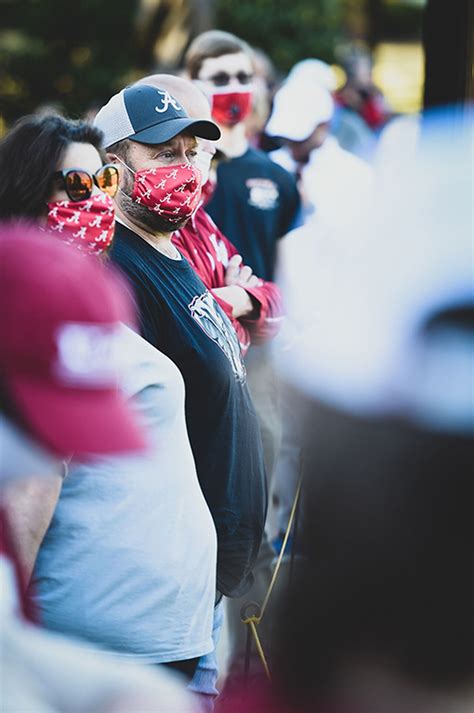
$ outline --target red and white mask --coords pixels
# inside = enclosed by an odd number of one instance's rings
[[[188,218],[194,213],[199,203],[201,192],[201,172],[189,162],[184,164],[134,171],[127,166],[135,176],[134,185],[131,198],[134,202],[145,207],[163,217],[163,219],[172,223],[179,223]]]
[[[59,238],[66,242],[74,245],[82,252],[89,254],[99,255],[109,247],[113,239],[115,224],[115,210],[113,198],[104,193],[92,196],[86,200],[79,201],[63,200],[48,203],[48,211],[46,229],[53,233],[57,234]]]

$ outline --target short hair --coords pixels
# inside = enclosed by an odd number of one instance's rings
[[[127,161],[129,154],[130,150],[130,146],[131,140],[126,138],[127,139],[122,139],[106,147],[106,152],[117,156],[125,162]]]
[[[52,190],[52,176],[69,144],[75,142],[92,144],[103,158],[101,149],[102,135],[101,131],[83,121],[73,121],[56,114],[47,115],[28,115],[18,120],[11,130],[0,142],[0,218],[5,220],[22,218],[36,220],[45,212],[46,204]]]
[[[251,47],[245,41],[230,33],[218,30],[212,30],[203,33],[197,36],[190,45],[185,55],[185,67],[191,78],[195,80],[198,76],[204,60],[211,57],[214,58],[229,54],[245,53],[252,59],[253,56]]]

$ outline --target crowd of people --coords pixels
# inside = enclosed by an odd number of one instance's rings
[[[332,68],[315,57],[297,63],[277,89],[270,60],[236,36],[215,29],[197,36],[187,50],[181,75],[151,74],[115,93],[87,122],[44,111],[20,118],[0,142],[0,477],[2,654],[5,691],[0,707],[7,712],[195,713],[468,713],[474,701],[472,641],[472,563],[470,529],[473,411],[474,293],[468,260],[470,235],[468,144],[472,137],[472,115],[417,118],[417,135],[403,125],[394,133],[389,108],[372,80],[370,58],[361,52],[346,57],[347,83],[338,90]],[[252,643],[242,615],[249,602],[263,603],[296,505],[301,528],[291,538],[291,568],[259,630],[266,658]],[[217,647],[225,619],[229,648],[226,680],[220,693]],[[412,149],[407,156],[396,154],[406,135]],[[294,501],[302,477],[303,497]]]

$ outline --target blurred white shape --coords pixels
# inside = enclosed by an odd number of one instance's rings
[[[331,92],[335,90],[337,83],[337,77],[332,67],[324,61],[313,58],[307,58],[295,64],[289,73],[286,81],[286,85],[296,83],[305,84],[307,88],[312,88],[313,85],[319,85],[325,88]]]
[[[334,103],[330,91],[323,85],[300,80],[290,81],[285,82],[275,95],[273,105],[272,113],[265,129],[266,133],[270,136],[280,137],[294,141],[302,141],[308,138],[319,124],[329,122],[334,114]]]
[[[334,226],[341,225],[341,230],[344,225],[347,231],[346,239],[350,240],[352,232],[352,221],[361,215],[372,188],[372,170],[370,166],[358,157],[340,147],[336,139],[332,136],[328,136],[321,147],[312,151],[307,164],[302,170],[301,179],[305,195],[314,208],[320,219]]]
[[[406,154],[403,140],[398,148],[403,157],[395,168],[393,161],[379,162],[371,198],[352,220],[351,211],[347,211],[343,229],[330,230],[330,240],[310,239],[310,230],[314,236],[324,227],[316,222],[300,230],[307,233],[304,247],[291,251],[298,244],[294,236],[285,251],[282,276],[289,313],[298,325],[298,338],[289,355],[281,359],[281,369],[289,380],[307,392],[343,408],[363,413],[404,412],[424,421],[443,422],[442,403],[436,412],[417,388],[417,374],[423,371],[417,344],[420,326],[434,310],[459,303],[474,302],[473,274],[472,115],[463,124],[454,121],[453,114],[447,110],[443,115],[427,119],[415,151]],[[452,371],[444,376],[445,390],[458,390],[457,377]],[[464,368],[464,389],[472,393],[473,381]],[[444,426],[448,427],[454,406],[446,407]],[[467,426],[472,427],[472,409],[463,416]],[[352,224],[351,235],[346,234],[348,224]]]
[[[2,487],[7,482],[20,478],[37,477],[48,477],[62,471],[62,465],[59,459],[47,451],[36,441],[31,438],[8,419],[0,412],[0,483]]]
[[[0,555],[0,612],[2,616],[0,635],[0,644],[2,680],[2,693],[0,707],[1,713],[23,713],[28,710],[37,713],[128,713],[134,711],[145,713],[198,713],[200,708],[180,678],[170,670],[125,664],[79,643],[40,629],[27,623],[16,614],[18,608],[15,577],[11,561]]]

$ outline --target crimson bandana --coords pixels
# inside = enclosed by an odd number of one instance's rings
[[[223,125],[232,126],[243,121],[249,114],[251,110],[251,106],[252,92],[215,92],[212,96],[212,116],[216,122]]]
[[[136,171],[132,198],[136,203],[147,207],[150,211],[155,212],[171,223],[178,223],[190,217],[197,208],[201,193],[201,172],[191,164],[183,164],[166,167],[159,167],[146,170]]]
[[[81,252],[98,255],[102,253],[111,243],[114,235],[115,219],[114,201],[105,192],[82,201],[75,201],[65,200],[48,203],[47,229],[55,233],[65,242],[75,245]]]

